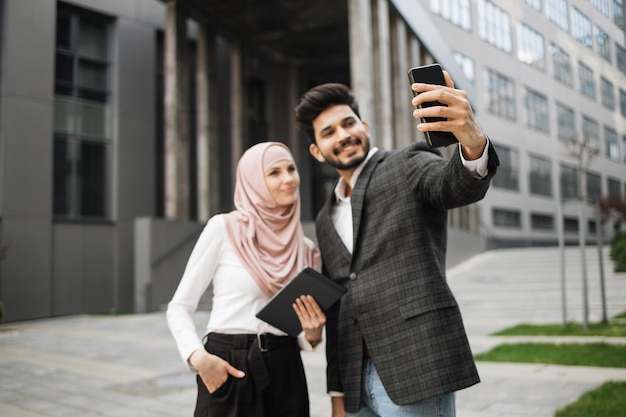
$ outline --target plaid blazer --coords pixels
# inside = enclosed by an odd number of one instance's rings
[[[333,192],[316,218],[316,233],[321,252],[325,274],[348,289],[347,294],[327,313],[327,390],[344,392],[345,409],[349,412],[359,411],[363,348],[365,342],[384,386],[391,399],[398,404],[407,404],[467,387],[480,382],[457,303],[446,282],[445,265],[447,230],[447,210],[475,202],[483,198],[499,163],[495,150],[489,145],[489,175],[480,181],[472,178],[462,164],[458,152],[448,161],[422,144],[415,144],[401,150],[390,151],[380,150],[369,160],[358,179],[351,196],[354,238],[353,253],[349,253],[332,224],[330,210],[335,198]]]

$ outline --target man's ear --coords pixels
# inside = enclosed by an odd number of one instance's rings
[[[321,163],[325,163],[325,159],[324,157],[321,153],[317,145],[313,143],[309,145],[309,151],[311,155]]]

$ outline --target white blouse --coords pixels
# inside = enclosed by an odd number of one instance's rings
[[[207,332],[215,332],[227,334],[248,333],[269,333],[277,335],[286,335],[286,333],[256,318],[255,315],[271,298],[264,294],[239,259],[233,248],[227,235],[224,215],[216,215],[209,220],[197,241],[190,256],[178,287],[172,299],[168,304],[166,315],[168,325],[177,345],[180,356],[186,362],[195,350],[204,348],[200,337],[197,333],[192,317],[197,308],[200,299],[209,286],[213,285],[212,308],[207,327]],[[309,351],[314,350],[301,333],[298,337],[298,343],[301,349]]]

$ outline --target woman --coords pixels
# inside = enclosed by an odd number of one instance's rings
[[[235,211],[214,216],[208,221],[191,254],[179,285],[167,309],[167,321],[181,356],[190,369],[197,372],[198,394],[194,417],[233,416],[244,417],[309,416],[309,399],[300,350],[313,350],[320,342],[326,317],[312,297],[303,295],[293,305],[304,330],[298,338],[294,338],[258,319],[254,316],[277,291],[305,267],[319,268],[319,253],[313,242],[304,236],[300,221],[299,176],[293,157],[285,145],[278,142],[265,142],[253,146],[244,153],[238,164],[234,197]],[[206,343],[203,345],[195,330],[192,315],[196,310],[199,300],[211,283],[213,287],[212,309],[207,327]]]

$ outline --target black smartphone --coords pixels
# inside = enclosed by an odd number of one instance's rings
[[[408,73],[409,80],[411,84],[416,83],[422,83],[442,85],[446,85],[442,67],[437,63],[428,65],[411,68]],[[429,146],[434,148],[446,146],[459,142],[451,132],[437,131],[431,131],[429,132],[424,132]],[[442,106],[446,106],[445,104],[435,101],[422,103],[421,107]],[[440,117],[427,117],[422,119],[422,123],[431,122],[444,120],[448,120]],[[420,94],[412,90],[414,96]]]

